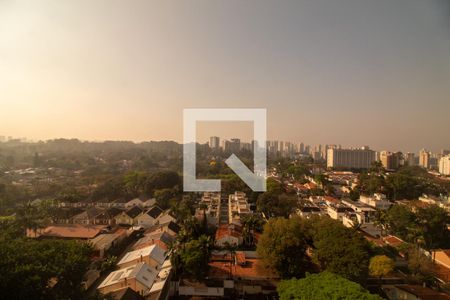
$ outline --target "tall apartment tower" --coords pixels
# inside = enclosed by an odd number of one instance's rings
[[[216,136],[211,136],[213,137],[210,137],[209,147],[212,149],[218,149],[220,146],[220,138]]]
[[[427,169],[430,167],[430,151],[429,153],[426,149],[422,149],[419,153],[419,166],[420,166]]]
[[[405,163],[409,166],[414,166],[416,164],[415,159],[415,154],[410,152],[408,152],[407,154],[406,152],[405,159]]]
[[[367,147],[363,147],[358,149],[328,149],[327,154],[327,167],[332,168],[337,168],[360,169],[368,169],[371,165],[376,159],[376,155],[375,151],[371,150]]]
[[[393,152],[385,151],[381,151],[380,154],[380,158],[379,158],[384,168],[388,170],[395,170],[399,168],[401,160],[402,160],[402,156],[401,152],[391,153]]]
[[[441,157],[439,161],[439,173],[443,175],[450,175],[450,155],[446,155],[446,156]]]

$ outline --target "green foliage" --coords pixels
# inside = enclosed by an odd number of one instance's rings
[[[90,261],[89,256],[92,250],[87,244],[72,241],[54,240],[45,240],[39,241],[30,239],[18,238],[12,239],[4,235],[0,239],[0,280],[0,295],[8,295],[8,299],[80,299],[82,295],[81,283],[83,278],[83,274],[87,271]]]
[[[371,294],[357,283],[348,280],[330,272],[323,272],[319,274],[308,274],[304,279],[296,279],[284,280],[279,283],[277,290],[281,300],[289,300],[293,299],[304,300],[327,300],[331,299],[342,300],[352,300],[356,299],[365,300],[371,300],[382,299],[380,296]]]
[[[281,194],[273,192],[268,191],[259,195],[257,202],[257,207],[258,211],[263,212],[266,216],[271,217],[278,217],[276,216],[288,217],[294,210],[297,206],[297,196],[293,195]]]
[[[210,238],[204,235],[203,235],[196,239],[192,240],[184,244],[179,253],[180,262],[185,273],[190,275],[197,280],[201,280],[205,278],[208,272],[209,266],[210,250],[212,246],[212,243]]]
[[[307,245],[303,227],[302,220],[298,218],[285,219],[283,218],[272,218],[264,227],[263,233],[260,238],[257,247],[257,252],[261,257],[266,266],[276,270],[282,278],[300,277],[303,276],[310,265],[309,260],[305,253]]]
[[[178,191],[174,189],[164,188],[166,189],[155,190],[154,195],[154,196],[159,207],[160,207],[165,210],[169,208],[170,206],[170,202],[173,201],[177,201],[176,197],[178,192]]]
[[[381,278],[382,277],[387,275],[393,271],[395,266],[395,265],[394,261],[390,258],[384,255],[378,255],[376,256],[375,256],[370,259],[369,270],[369,274],[372,276]]]
[[[439,248],[446,248],[450,247],[450,237],[448,233],[447,226],[450,222],[450,218],[445,210],[435,205],[431,205],[425,208],[419,208],[415,214],[408,207],[400,205],[394,205],[386,212],[386,220],[390,232],[409,242],[421,245],[428,249]]]
[[[294,177],[294,179],[299,180],[303,178],[305,178],[303,177],[311,174],[311,173],[310,169],[305,164],[299,163],[301,164],[294,165],[290,165],[287,169],[286,171],[287,175],[290,175]]]
[[[408,232],[408,228],[415,226],[415,216],[413,212],[407,207],[402,205],[393,205],[387,212],[386,219],[389,227],[389,231],[393,233],[403,239],[406,239]]]
[[[325,217],[311,219],[311,231],[310,233],[314,248],[313,253],[313,260],[323,269],[342,276],[350,280],[358,282],[364,282],[367,277],[368,271],[370,245],[365,239],[352,229],[344,227],[341,222]]]
[[[431,205],[430,207],[424,208],[419,209],[417,213],[418,225],[422,231],[426,248],[430,249],[435,248],[446,248],[450,247],[450,235],[447,228],[447,224],[450,224],[450,217],[444,209],[439,207],[435,205]]]

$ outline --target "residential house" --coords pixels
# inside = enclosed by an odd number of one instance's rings
[[[153,206],[153,207],[149,209],[137,217],[137,224],[145,228],[148,228],[156,224],[157,222],[158,217],[163,213],[163,210],[157,206]]]
[[[389,209],[392,204],[391,202],[387,200],[385,195],[380,193],[375,193],[371,196],[360,195],[359,202],[363,203],[377,209],[384,210],[385,210]]]
[[[116,221],[115,217],[122,213],[124,211],[120,209],[115,207],[112,207],[105,210],[95,217],[95,220],[96,224],[111,225],[111,226],[116,225]]]
[[[168,233],[163,231],[158,231],[158,232],[147,234],[136,242],[133,246],[133,250],[141,249],[155,244],[157,245],[166,251],[168,250],[170,246],[175,240],[175,238]]]
[[[346,213],[350,212],[354,212],[355,211],[351,208],[344,205],[332,205],[327,207],[327,214],[333,219],[342,221],[343,218]]]
[[[126,230],[122,228],[118,228],[115,232],[111,233],[106,233],[97,235],[95,238],[91,239],[90,238],[90,242],[99,257],[103,257],[104,256],[106,251],[113,247],[117,246],[126,238],[127,234],[126,235]]]
[[[142,208],[143,208],[143,201],[139,198],[135,198],[130,200],[126,203],[125,204],[125,209],[129,209],[136,206]]]
[[[309,206],[304,206],[296,210],[297,215],[302,216],[300,217],[308,218],[313,215],[321,215],[322,213],[321,209],[319,207],[311,205],[307,205]]]
[[[83,212],[72,217],[72,223],[77,224],[93,225],[97,224],[101,224],[97,219],[96,217],[101,214],[104,210],[96,207],[91,207],[89,208],[88,208],[84,211]]]
[[[156,245],[152,245],[147,247],[128,252],[123,257],[117,264],[119,268],[126,268],[140,262],[144,262],[153,268],[157,269],[161,266],[165,259],[165,251],[160,247]]]
[[[116,224],[129,225],[137,225],[138,223],[138,218],[143,212],[139,207],[135,206],[125,211],[124,211],[114,217]]]
[[[169,210],[165,210],[157,219],[157,224],[166,224],[172,222],[176,223],[177,220],[176,219],[171,213]]]
[[[129,288],[136,292],[142,296],[146,295],[150,290],[159,272],[154,268],[148,265],[144,262],[139,262],[134,264],[113,272],[109,274],[103,282],[99,285],[98,289],[102,294],[106,294]]]
[[[377,212],[374,208],[370,206],[360,202],[353,201],[349,199],[344,199],[346,200],[342,200],[342,204],[343,204],[349,207],[355,212],[359,215],[360,221],[359,219],[359,223],[371,223],[372,220],[374,220]]]

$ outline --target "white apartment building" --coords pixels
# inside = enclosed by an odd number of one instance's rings
[[[234,194],[230,194],[229,197],[228,205],[229,221],[230,224],[234,224],[241,225],[240,218],[246,215],[252,214],[251,213],[250,207],[247,200],[246,194],[243,192],[236,191]]]
[[[374,208],[382,210],[388,210],[391,205],[391,203],[387,200],[385,195],[380,193],[376,193],[371,196],[360,195],[359,201]]]
[[[338,168],[361,169],[368,169],[371,165],[376,159],[376,151],[371,150],[367,147],[363,147],[358,149],[327,149],[327,168]]]

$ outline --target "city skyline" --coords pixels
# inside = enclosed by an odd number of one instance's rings
[[[182,141],[182,109],[187,108],[267,108],[268,139],[303,140],[311,144],[370,145],[374,148],[413,151],[426,147],[435,151],[450,147],[448,113],[450,106],[450,51],[448,1],[357,1],[347,0],[280,3],[260,1],[244,3],[236,1],[214,2],[207,1],[170,3],[138,1],[128,4],[117,2],[64,2],[44,1],[24,3],[6,1],[0,2],[0,128],[6,134],[34,139],[75,138],[86,140],[173,140]]]
[[[414,151],[409,151],[402,149],[394,149],[390,148],[382,149],[375,148],[370,145],[347,145],[338,143],[336,144],[327,143],[319,144],[312,144],[302,141],[279,140],[275,139],[267,139],[267,143],[271,144],[276,143],[280,147],[284,147],[288,145],[293,147],[297,153],[311,154],[312,156],[316,152],[326,152],[327,147],[331,147],[341,149],[348,149],[350,150],[355,149],[368,148],[378,153],[386,152],[393,153],[401,152],[405,154],[411,153],[419,155],[422,150],[434,155],[440,155],[444,152],[446,156],[450,151],[448,148],[434,149],[423,147]],[[233,140],[239,140],[240,144],[246,148],[247,148],[247,144],[251,145],[253,141],[252,139],[244,139],[231,135],[225,138],[221,136],[210,136],[206,139],[201,140],[197,139],[198,144],[208,145],[212,148],[210,144],[211,142],[211,138],[218,138],[219,145],[218,148],[224,148],[224,142],[229,142]],[[182,142],[170,140],[145,140],[141,141],[123,140],[86,140],[73,137],[75,138],[54,138],[57,139],[76,139],[82,142],[87,142],[100,143],[109,141],[118,142],[132,142],[137,144],[147,142],[175,142],[182,145]],[[40,140],[36,140],[25,137],[17,137],[0,134],[0,142],[17,141],[28,143],[46,142],[55,139]],[[301,145],[304,147],[304,151],[300,151]],[[316,149],[320,146],[320,150]]]

